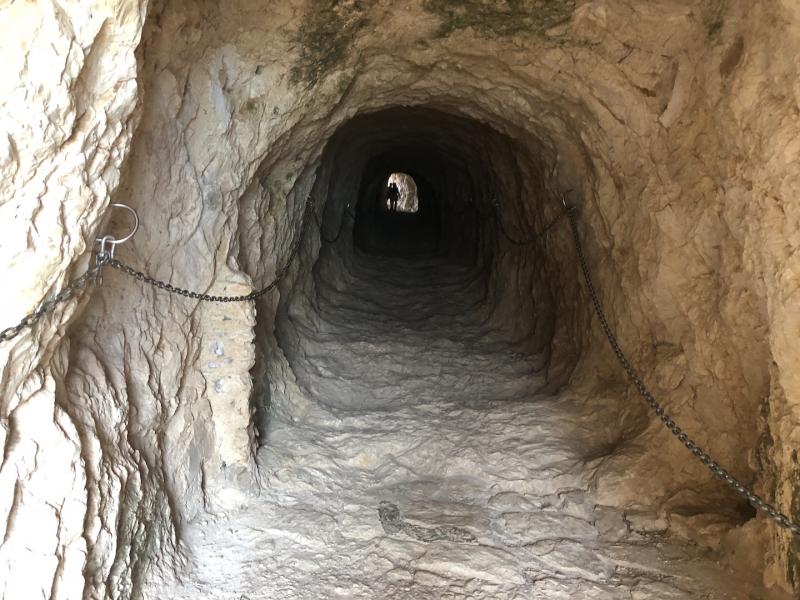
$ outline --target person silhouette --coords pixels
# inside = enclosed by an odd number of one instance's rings
[[[393,182],[388,185],[387,195],[389,202],[389,208],[391,212],[396,212],[398,207],[399,197],[399,190],[396,184]]]

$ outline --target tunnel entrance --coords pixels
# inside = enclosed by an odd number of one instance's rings
[[[423,539],[443,530],[430,520],[430,528],[407,525],[402,516],[429,487],[413,475],[394,477],[374,446],[378,439],[391,446],[390,455],[410,456],[406,464],[447,488],[456,484],[447,473],[489,481],[509,463],[526,472],[537,462],[536,452],[519,451],[518,442],[536,431],[544,437],[532,445],[546,454],[559,447],[573,460],[600,470],[615,482],[615,461],[647,431],[650,421],[642,406],[627,407],[603,358],[593,354],[594,338],[567,221],[559,222],[565,181],[554,176],[559,170],[587,177],[566,182],[573,189],[586,188],[591,177],[580,163],[565,166],[542,139],[434,106],[394,107],[355,116],[335,132],[323,153],[310,199],[323,213],[320,229],[344,231],[336,242],[307,247],[308,263],[314,266],[289,288],[305,292],[285,295],[278,310],[275,335],[287,362],[270,371],[277,382],[288,367],[307,402],[300,410],[326,422],[330,413],[348,431],[344,462],[367,460],[370,483],[359,492],[375,498],[402,479],[412,492],[394,492],[394,502],[382,500],[379,513],[383,529]],[[674,496],[674,519],[710,518],[734,527],[753,516],[739,500],[713,484],[702,493]],[[401,172],[414,180],[417,188],[417,212],[393,211],[387,186]],[[316,448],[316,431],[273,421],[265,433],[272,461],[285,435]],[[578,490],[576,498],[590,492],[571,470],[555,466],[552,483],[537,483],[537,498],[556,496],[561,485]],[[641,505],[628,530],[657,531],[662,517]],[[478,484],[463,496],[444,494],[442,502],[455,514],[481,493]],[[476,533],[463,523],[447,529],[445,536],[471,541]],[[466,437],[495,449],[496,463],[465,441]],[[273,401],[284,407],[298,402],[273,385]],[[465,469],[440,468],[437,457],[448,454]],[[487,420],[498,419],[494,434],[483,436]],[[604,497],[611,506],[618,491],[611,483]],[[482,457],[477,462],[467,459],[462,452]],[[503,501],[488,493],[488,505]],[[455,447],[447,442],[448,437],[462,440]]]

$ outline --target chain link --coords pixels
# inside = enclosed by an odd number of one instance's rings
[[[513,245],[527,245],[539,240],[563,218],[567,213],[567,209],[563,210],[544,226],[544,228],[527,239],[519,240],[512,237],[508,232],[501,215],[499,203],[495,202],[493,204],[495,217],[501,234]]]
[[[125,264],[112,256],[114,252],[102,252],[98,254],[95,266],[88,270],[50,300],[43,302],[37,310],[27,315],[16,325],[0,331],[0,343],[11,340],[25,330],[30,328],[45,315],[54,310],[56,306],[69,300],[83,290],[90,279],[99,280],[105,266],[110,266],[142,282],[171,293],[202,301],[213,302],[242,302],[254,300],[275,288],[287,273],[298,250],[308,224],[308,214],[312,209],[311,201],[307,200],[300,231],[293,242],[285,264],[278,271],[273,281],[266,286],[245,295],[231,296],[214,295],[191,291],[154,278]]]
[[[57,306],[70,300],[83,291],[89,280],[97,280],[100,276],[104,267],[109,263],[110,257],[107,256],[103,258],[99,258],[95,266],[89,269],[52,298],[43,302],[35,311],[27,315],[16,325],[0,331],[0,343],[8,341],[17,336],[25,330],[30,329],[43,317],[54,310]]]
[[[334,238],[330,239],[325,236],[321,222],[316,212],[312,210],[312,213],[320,234],[321,239],[328,244],[335,244],[340,238],[344,229],[345,219],[348,217],[355,219],[355,215],[349,210],[345,210],[340,221],[337,233]]]
[[[288,257],[282,268],[278,270],[273,280],[267,285],[248,294],[231,296],[214,295],[193,291],[175,286],[167,282],[159,280],[129,266],[114,258],[110,258],[107,264],[146,284],[170,293],[201,301],[220,303],[253,301],[275,288],[286,275],[296,255],[308,224],[308,214],[313,212],[312,202],[308,199],[303,216],[300,231],[293,241]]]
[[[568,205],[567,210],[580,266],[593,306],[603,331],[618,361],[639,394],[652,409],[670,432],[717,477],[746,499],[757,509],[762,511],[781,526],[796,535],[800,535],[800,526],[792,521],[773,506],[751,491],[691,439],[666,411],[644,384],[623,352],[610,326],[603,309],[596,289],[593,283],[579,235],[576,208]]]
[[[511,243],[522,245],[530,243],[541,237],[559,221],[564,215],[568,215],[581,270],[596,314],[601,326],[618,361],[637,391],[673,435],[717,477],[780,525],[796,535],[800,535],[800,526],[747,488],[692,440],[665,410],[643,383],[622,350],[607,319],[592,279],[578,230],[577,213],[575,206],[568,206],[538,233],[526,241],[517,241],[507,234],[495,203],[496,216],[501,232]],[[51,299],[43,302],[37,310],[24,317],[17,325],[0,331],[0,342],[9,341],[25,330],[31,328],[45,315],[55,310],[57,306],[70,300],[83,290],[89,280],[96,280],[101,276],[103,268],[107,265],[119,270],[142,282],[171,293],[202,301],[215,302],[242,302],[254,300],[275,288],[288,272],[304,236],[308,221],[308,213],[314,211],[311,202],[307,200],[300,231],[294,240],[287,261],[268,285],[245,295],[229,296],[213,295],[191,291],[151,277],[123,263],[106,252],[97,256],[97,263]],[[336,237],[330,244],[339,239],[343,226],[344,214]],[[319,222],[315,212],[313,217]]]

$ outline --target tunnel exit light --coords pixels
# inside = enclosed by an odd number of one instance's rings
[[[412,176],[408,174],[399,172],[395,172],[390,175],[386,183],[385,190],[385,209],[391,212],[417,213],[419,209],[419,201],[418,197],[417,186]]]

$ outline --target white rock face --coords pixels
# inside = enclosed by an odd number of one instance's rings
[[[309,195],[330,243],[323,243],[311,219],[284,282],[253,304],[207,304],[154,289],[110,269],[85,302],[70,301],[0,349],[0,540],[0,587],[5,598],[143,597],[188,562],[208,559],[218,541],[241,558],[248,545],[230,543],[221,524],[228,514],[268,532],[248,539],[258,544],[275,595],[306,586],[290,562],[311,548],[328,577],[349,573],[330,556],[344,530],[381,580],[364,586],[363,594],[450,591],[469,597],[628,593],[636,565],[616,578],[609,543],[639,544],[665,532],[681,560],[695,558],[679,541],[686,538],[787,592],[798,587],[798,558],[788,534],[753,514],[674,441],[628,388],[590,311],[565,220],[542,243],[516,245],[556,217],[565,190],[578,205],[589,259],[613,326],[639,372],[687,431],[739,477],[798,520],[800,360],[800,161],[800,7],[784,0],[721,7],[698,1],[664,3],[567,0],[547,3],[391,1],[186,3],[180,2],[0,3],[0,256],[6,287],[0,329],[14,324],[91,265],[90,251],[111,200],[131,205],[142,219],[140,232],[117,252],[122,261],[172,284],[214,294],[244,294],[269,282],[291,257]],[[436,196],[441,218],[417,242],[435,230],[440,256],[471,272],[461,288],[478,328],[497,336],[497,347],[464,349],[462,333],[442,327],[429,345],[392,338],[406,354],[400,362],[365,324],[344,349],[335,334],[364,319],[351,301],[359,247],[391,247],[376,215],[359,202],[388,165],[419,171],[420,199]],[[395,503],[402,519],[423,528],[456,527],[481,540],[479,565],[454,541],[410,542],[401,530],[378,530],[381,499]],[[458,454],[450,468],[480,476],[437,511],[419,511],[428,493],[419,472],[445,486],[452,474],[430,471],[443,448]],[[555,515],[536,503],[558,491],[490,488],[507,469],[520,487],[569,481],[583,496],[580,512],[559,504]],[[402,431],[435,441],[427,455],[388,473]],[[540,555],[523,559],[516,544],[540,544],[534,530],[554,530],[551,517],[573,533]],[[659,556],[648,554],[641,597],[678,597],[675,582],[652,575]],[[480,444],[446,444],[435,436],[494,421]],[[514,462],[543,441],[537,435],[556,441],[539,449],[558,469]],[[524,560],[552,556],[545,579],[530,578]],[[209,576],[240,591],[255,583],[222,570]],[[387,448],[367,433],[388,407]],[[379,311],[405,311],[413,301],[400,290]],[[369,496],[369,489],[389,485],[404,489],[394,500]],[[335,490],[349,483],[364,496],[344,502]],[[462,385],[466,370],[475,399],[461,409]],[[716,587],[711,575],[690,578],[696,591]],[[327,495],[318,508],[292,511],[315,494]],[[535,396],[553,398],[541,404],[494,406]],[[583,535],[595,540],[584,557],[573,544]],[[434,305],[447,312],[462,300],[446,296]],[[335,449],[344,422],[350,448]],[[118,235],[127,228],[121,216],[107,226]],[[211,533],[202,543],[196,526],[205,519]],[[505,235],[492,215],[492,202],[499,204]],[[419,563],[418,580],[404,566]],[[424,359],[411,368],[409,351]],[[411,395],[419,404],[397,409]]]
[[[138,94],[136,50],[144,19],[144,1],[60,3],[0,2],[0,220],[3,224],[0,262],[3,266],[2,328],[15,324],[42,300],[52,295],[87,266],[89,249],[112,190],[117,186],[121,166],[128,153],[135,123]],[[0,551],[0,596],[7,598],[78,598],[93,585],[94,571],[85,571],[88,555],[97,551],[87,547],[86,519],[97,511],[88,463],[92,435],[74,415],[76,405],[102,419],[101,407],[85,397],[71,398],[65,382],[72,346],[64,340],[64,326],[75,312],[76,302],[69,302],[12,341],[0,345],[0,443],[4,449],[0,477],[0,529],[3,541]],[[113,510],[108,512],[106,534],[112,541],[118,538]],[[107,500],[114,505],[124,499],[118,495]],[[97,572],[99,582],[109,573]]]

